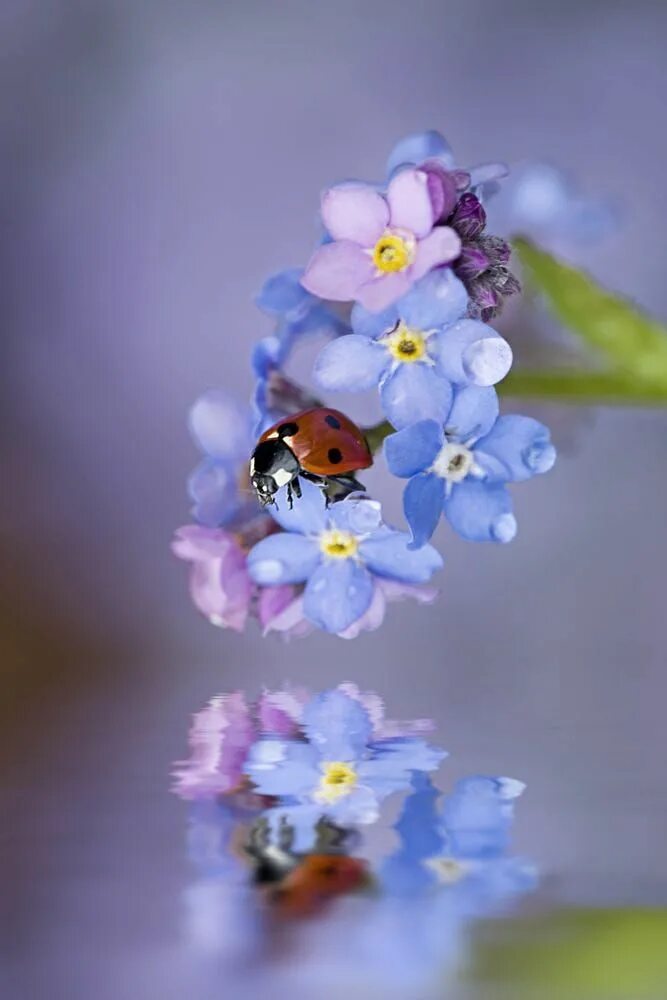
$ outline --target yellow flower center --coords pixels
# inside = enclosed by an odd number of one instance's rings
[[[401,321],[396,330],[386,338],[385,344],[391,355],[398,361],[404,363],[411,363],[421,360],[426,353],[426,341],[424,336],[421,332],[408,327]]]
[[[424,863],[427,867],[433,871],[439,881],[443,884],[455,884],[465,877],[469,871],[469,865],[454,858],[443,856],[428,858]]]
[[[379,272],[386,273],[401,271],[410,265],[413,255],[413,248],[407,239],[394,233],[386,232],[378,240],[372,252],[372,259]]]
[[[322,532],[320,536],[320,548],[323,553],[331,558],[342,559],[346,559],[354,556],[358,548],[358,542],[356,537],[352,534],[348,532],[336,529],[333,529]]]
[[[357,782],[357,774],[351,766],[344,762],[335,761],[324,763],[323,772],[315,797],[320,801],[327,803],[333,803],[350,793]]]

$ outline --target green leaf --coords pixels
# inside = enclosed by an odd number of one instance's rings
[[[589,275],[557,259],[524,239],[516,239],[514,243],[529,282],[544,296],[555,315],[587,344],[604,355],[607,360],[627,375],[632,375],[653,384],[667,385],[667,328],[648,316],[627,300],[602,288]]]

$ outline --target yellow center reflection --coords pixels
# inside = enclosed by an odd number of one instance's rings
[[[323,768],[323,774],[318,787],[316,798],[321,801],[332,804],[350,793],[357,782],[357,775],[354,769],[347,763],[338,761],[324,763]]]

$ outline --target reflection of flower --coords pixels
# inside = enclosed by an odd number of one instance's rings
[[[421,421],[388,437],[384,446],[388,465],[393,474],[410,480],[404,494],[404,509],[416,546],[424,544],[432,535],[443,511],[453,528],[467,540],[509,542],[516,534],[516,524],[506,483],[522,481],[552,468],[556,456],[547,428],[534,419],[517,415],[498,416],[498,403],[494,389],[469,387],[457,391],[444,427],[431,420]]]
[[[261,540],[248,554],[248,567],[251,577],[261,586],[306,583],[303,599],[303,613],[307,620],[329,632],[340,633],[358,621],[370,608],[374,595],[374,576],[410,584],[425,583],[441,565],[443,560],[433,548],[426,546],[418,552],[408,550],[408,535],[389,528],[381,522],[380,504],[370,500],[350,498],[339,502],[327,509],[321,491],[311,483],[303,482],[303,497],[291,509],[281,500],[270,512],[285,530]]]
[[[428,275],[393,305],[376,314],[356,305],[352,313],[353,334],[336,339],[322,350],[315,364],[315,379],[325,390],[360,391],[379,385],[383,411],[392,424],[399,429],[420,419],[444,420],[451,406],[453,384],[493,385],[507,374],[512,360],[511,347],[492,328],[480,322],[465,318],[468,300],[465,288],[449,269],[441,269]]]
[[[296,736],[303,698],[295,691],[285,690],[275,692],[265,691],[255,704],[249,705],[243,693],[237,692],[215,696],[206,707],[194,715],[189,735],[190,758],[174,766],[175,783],[173,790],[183,799],[208,799],[239,790],[244,782],[244,765],[252,742],[262,734],[289,737]]]
[[[302,282],[305,288],[323,298],[338,301],[358,301],[371,310],[381,310],[401,296],[417,280],[433,268],[449,262],[459,254],[460,240],[453,230],[444,226],[434,227],[436,216],[429,177],[425,172],[410,168],[398,172],[389,183],[386,197],[368,185],[353,183],[339,185],[326,191],[322,198],[321,211],[323,223],[333,241],[317,248],[303,275]]]
[[[301,723],[305,741],[264,738],[253,745],[245,769],[260,794],[277,797],[282,800],[277,812],[294,826],[299,841],[311,843],[315,823],[322,815],[342,826],[374,822],[379,816],[379,804],[388,794],[408,788],[412,772],[434,770],[446,754],[433,748],[417,737],[374,739],[370,715],[358,699],[338,689],[315,696],[304,708]]]

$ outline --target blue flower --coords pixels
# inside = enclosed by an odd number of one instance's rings
[[[251,362],[256,381],[252,400],[256,419],[256,430],[259,434],[287,411],[306,408],[312,401],[303,406],[298,405],[300,401],[282,400],[271,382],[272,375],[284,369],[298,340],[309,335],[320,335],[334,337],[348,332],[348,326],[321,300],[307,291],[300,282],[304,270],[297,268],[283,270],[268,278],[255,300],[259,308],[276,319],[277,323],[275,333],[261,339],[253,350]]]
[[[445,799],[442,814],[441,832],[443,840],[442,853],[427,860],[425,864],[437,881],[454,893],[456,906],[462,916],[474,916],[487,912],[513,896],[534,889],[537,879],[535,867],[523,859],[508,854],[509,836],[514,814],[514,802],[526,788],[522,782],[510,778],[477,776],[459,781],[453,793]]]
[[[374,576],[409,583],[425,583],[442,565],[442,557],[429,545],[417,552],[408,549],[408,534],[388,528],[382,523],[380,505],[374,501],[352,497],[326,508],[322,493],[313,483],[302,481],[303,496],[290,511],[283,490],[277,505],[271,506],[271,513],[284,530],[260,541],[248,554],[248,567],[251,577],[260,585],[306,583],[303,599],[303,614],[313,625],[332,633],[341,633],[365,614],[372,600],[374,589]]]
[[[295,829],[295,847],[300,850],[312,844],[314,826],[323,815],[342,827],[373,822],[379,817],[379,803],[389,794],[409,788],[412,772],[435,770],[446,754],[419,738],[409,737],[374,740],[372,722],[368,712],[358,700],[338,689],[315,696],[304,708],[302,719],[304,740],[262,739],[251,747],[245,770],[260,794],[277,797],[283,801],[269,816],[274,821],[285,820]]]
[[[395,145],[387,161],[387,173],[390,177],[399,170],[409,166],[420,166],[433,163],[447,171],[464,176],[467,188],[474,191],[482,200],[486,200],[499,190],[499,182],[509,174],[507,164],[497,162],[487,163],[463,170],[457,169],[452,148],[445,138],[435,129],[407,135]]]
[[[508,542],[515,536],[517,528],[506,483],[522,481],[549,470],[554,464],[556,453],[550,441],[548,429],[532,418],[514,415],[499,416],[497,395],[492,388],[467,387],[455,390],[452,407],[443,425],[432,420],[421,420],[387,438],[384,445],[385,455],[390,471],[395,475],[410,480],[404,492],[404,513],[412,531],[414,547],[424,545],[432,535],[443,512],[456,532],[468,540]]]
[[[511,365],[512,355],[509,345],[490,327],[478,321],[465,318],[468,298],[464,285],[449,269],[439,269],[429,274],[393,305],[379,313],[372,313],[357,304],[352,311],[353,334],[339,338],[326,346],[315,362],[314,376],[319,386],[332,391],[362,391],[379,384],[381,402],[385,414],[395,428],[403,428],[418,420],[431,419],[443,423],[450,410],[453,396],[452,384],[490,386],[505,376]]]
[[[240,488],[242,472],[246,467],[252,444],[250,413],[247,407],[243,407],[222,390],[210,390],[202,395],[192,407],[189,416],[189,428],[193,438],[205,457],[188,478],[188,492],[193,502],[192,515],[200,523],[208,527],[217,527],[229,524],[249,505]]]

